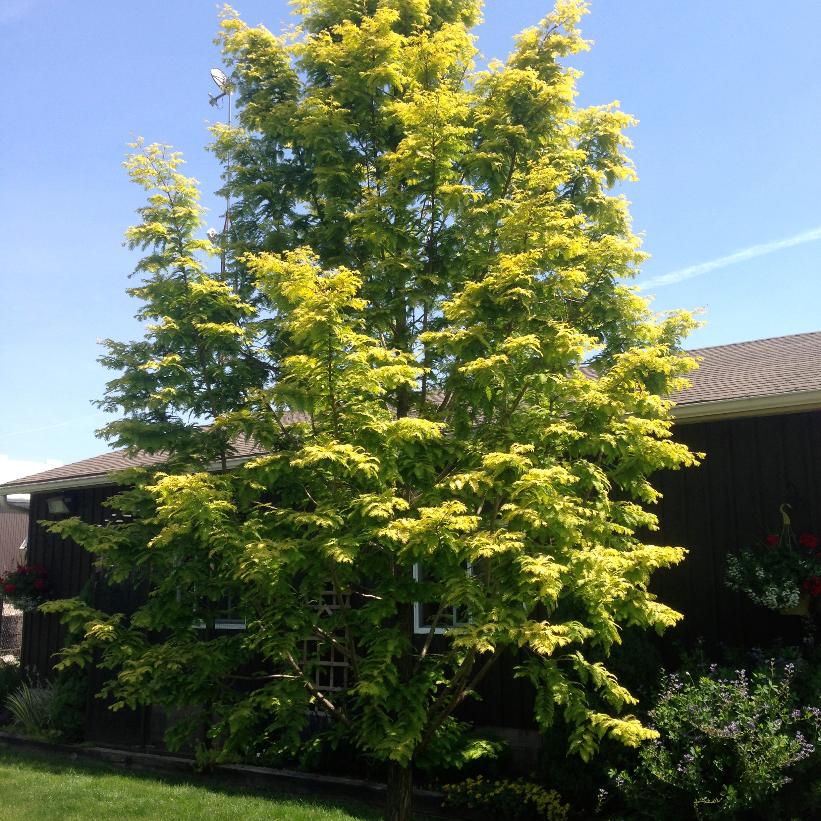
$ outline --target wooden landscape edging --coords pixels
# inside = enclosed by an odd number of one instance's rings
[[[168,775],[193,777],[206,783],[215,778],[231,784],[259,789],[275,790],[307,797],[326,799],[352,799],[359,802],[381,807],[385,805],[386,788],[384,784],[357,779],[267,768],[248,765],[218,765],[208,773],[196,771],[194,759],[177,756],[140,752],[115,748],[53,743],[31,739],[0,731],[0,748],[4,747],[59,754],[74,760],[81,759],[104,762],[124,769]],[[442,809],[442,795],[436,792],[414,788],[413,794],[414,813],[453,819],[459,817]]]

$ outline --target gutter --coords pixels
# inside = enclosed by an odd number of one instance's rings
[[[813,390],[772,395],[674,405],[672,412],[675,422],[682,424],[738,418],[766,416],[779,414],[798,413],[821,409],[821,390]]]

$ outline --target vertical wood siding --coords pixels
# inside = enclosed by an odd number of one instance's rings
[[[20,547],[27,534],[28,522],[28,515],[25,510],[0,510],[0,576],[14,569],[20,560]]]
[[[92,566],[90,554],[73,542],[49,533],[40,525],[40,521],[49,519],[47,500],[50,495],[64,495],[72,499],[72,512],[88,523],[101,524],[106,513],[101,503],[113,493],[113,488],[104,486],[54,494],[39,493],[31,495],[27,554],[29,564],[41,564],[45,566],[56,598],[74,597],[78,595],[90,578]],[[64,645],[65,631],[56,616],[29,612],[24,618],[24,632],[22,658],[23,665],[34,669],[43,676],[49,676],[56,661],[54,654]]]
[[[33,494],[31,500],[28,559],[30,564],[43,564],[47,569],[57,598],[78,596],[88,583],[93,584],[91,555],[77,544],[46,532],[38,521],[48,519],[47,500],[50,494]],[[148,718],[146,710],[122,710],[112,714],[106,703],[95,697],[109,673],[92,667],[89,672],[89,695],[86,718],[86,739],[100,743],[127,746],[140,745]],[[37,671],[42,677],[50,676],[57,659],[55,655],[65,643],[66,632],[56,616],[28,613],[24,618],[22,664]],[[117,491],[112,485],[57,493],[71,498],[71,512],[90,524],[102,524],[110,512],[102,503]],[[91,589],[93,604],[102,609],[131,611],[140,592],[123,585],[112,588],[100,583]]]
[[[658,509],[661,531],[651,537],[656,543],[686,546],[690,553],[682,565],[658,574],[654,586],[663,601],[685,614],[684,622],[667,635],[689,643],[701,636],[711,645],[724,644],[762,646],[779,638],[794,642],[800,635],[800,619],[781,616],[751,603],[745,596],[731,592],[724,583],[727,554],[759,540],[768,533],[779,533],[781,524],[779,505],[790,503],[795,533],[808,531],[821,535],[821,486],[819,482],[821,447],[821,412],[806,413],[683,425],[676,428],[676,439],[707,455],[699,468],[661,474],[654,482],[664,495]]]

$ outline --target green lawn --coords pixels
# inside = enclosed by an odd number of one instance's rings
[[[95,762],[70,761],[64,758],[0,748],[0,819],[18,821],[93,821],[143,819],[205,819],[216,821],[223,819],[294,821],[356,821],[379,818],[381,813],[371,808],[263,793],[253,793],[224,785],[121,771]]]

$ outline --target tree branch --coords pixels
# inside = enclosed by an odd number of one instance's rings
[[[286,653],[285,658],[289,665],[303,682],[306,688],[331,716],[347,726],[351,726],[351,722],[341,709],[334,705],[317,687],[308,677],[299,666],[290,653]]]

